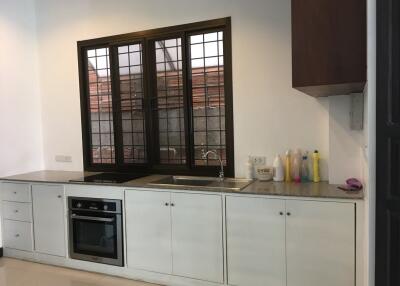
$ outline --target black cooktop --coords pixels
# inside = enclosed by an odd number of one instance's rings
[[[101,183],[115,183],[117,184],[126,182],[132,180],[147,176],[146,174],[132,173],[101,173],[94,175],[86,176],[82,178],[78,179],[70,180],[72,182],[82,182]]]

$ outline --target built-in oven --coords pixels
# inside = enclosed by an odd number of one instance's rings
[[[120,266],[124,266],[123,250],[122,201],[120,200],[96,199],[92,198],[68,197],[69,211],[69,253],[71,258],[81,260],[113,265]]]

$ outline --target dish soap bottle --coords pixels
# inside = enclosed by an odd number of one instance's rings
[[[303,155],[302,159],[301,170],[301,181],[303,182],[307,182],[309,181],[309,177],[308,160],[308,154],[307,152]]]
[[[316,182],[314,183],[320,182],[319,165],[320,156],[318,150],[315,150],[313,154],[313,182]]]
[[[293,178],[296,183],[300,183],[301,182],[300,171],[300,154],[297,150],[294,155],[293,162]]]
[[[280,156],[277,154],[274,160],[273,165],[273,181],[280,182],[284,181],[284,168],[283,163]]]
[[[291,156],[290,151],[289,149],[286,153],[285,158],[285,182],[291,182]]]
[[[246,164],[246,178],[249,179],[253,179],[253,167],[252,160],[251,156],[248,156],[248,160]]]

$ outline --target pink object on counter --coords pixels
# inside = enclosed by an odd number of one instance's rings
[[[345,191],[359,191],[363,189],[363,185],[362,184],[358,179],[354,178],[350,178],[346,180],[346,185],[340,186],[338,188]]]

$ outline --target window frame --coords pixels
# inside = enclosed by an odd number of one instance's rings
[[[234,136],[233,111],[232,62],[231,17],[217,19],[181,25],[124,34],[81,41],[77,42],[80,94],[82,134],[82,142],[84,171],[104,172],[108,171],[119,172],[138,172],[148,174],[167,174],[213,176],[218,175],[219,166],[195,166],[194,157],[192,104],[191,100],[192,94],[189,70],[190,64],[190,48],[189,41],[190,35],[212,31],[219,30],[224,32],[224,66],[225,106],[226,165],[224,168],[226,176],[234,177],[235,173],[234,166]],[[156,164],[157,155],[159,151],[159,145],[155,143],[158,123],[152,111],[154,103],[151,98],[157,98],[155,63],[154,42],[158,40],[181,37],[182,49],[182,62],[184,109],[184,122],[186,153],[186,165]],[[129,164],[123,162],[123,138],[120,106],[117,102],[119,98],[119,78],[118,47],[122,45],[130,45],[134,43],[142,43],[142,48],[144,111],[147,164]],[[91,125],[89,107],[89,91],[86,50],[101,47],[109,47],[110,69],[114,132],[115,164],[92,164]]]

